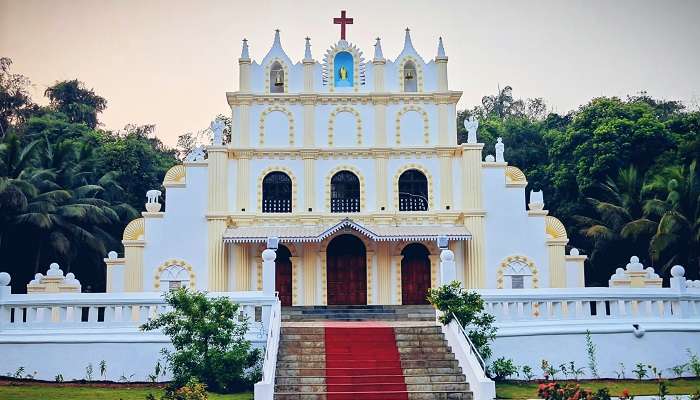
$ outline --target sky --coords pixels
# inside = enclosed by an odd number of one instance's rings
[[[381,37],[385,58],[394,59],[403,46],[404,28],[410,27],[414,48],[428,60],[435,57],[438,37],[442,35],[448,57],[449,88],[465,92],[457,108],[469,108],[480,103],[482,96],[496,93],[498,86],[512,85],[515,97],[543,97],[552,111],[564,113],[599,96],[624,96],[644,90],[653,96],[669,100],[679,100],[696,109],[700,100],[700,1],[694,0],[518,0],[446,1],[442,0],[354,1],[124,0],[0,0],[0,56],[13,59],[12,71],[31,78],[33,99],[44,104],[43,91],[57,80],[78,79],[108,100],[108,109],[99,117],[104,129],[121,129],[127,124],[156,124],[156,135],[168,145],[175,145],[178,135],[205,128],[217,114],[229,112],[224,92],[237,90],[238,62],[243,37],[249,40],[251,57],[260,61],[272,45],[274,29],[280,29],[283,47],[294,62],[303,58],[305,36],[311,36],[313,58],[320,60],[324,51],[339,39],[339,26],[331,24],[344,8],[355,23],[348,27],[347,40],[361,47],[367,59],[372,58],[374,38]]]

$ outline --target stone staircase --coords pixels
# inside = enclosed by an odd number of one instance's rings
[[[393,321],[435,321],[435,311],[433,307],[429,305],[388,306],[382,305],[363,305],[359,306],[309,306],[283,307],[282,314],[282,322],[295,321],[299,322],[304,321],[322,321],[326,320],[341,321],[365,321],[370,320]]]
[[[434,322],[422,320],[423,315],[413,315],[417,320],[408,319],[398,320],[393,318],[409,314],[422,314],[409,309],[389,308],[396,311],[383,320],[363,307],[353,309],[345,308],[340,312],[304,314],[295,309],[283,322],[278,355],[275,386],[275,399],[292,400],[374,400],[473,399],[466,380],[439,327]],[[368,319],[363,319],[362,314],[371,315]]]

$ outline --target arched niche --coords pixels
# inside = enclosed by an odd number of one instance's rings
[[[341,51],[335,54],[333,63],[334,73],[334,87],[338,88],[345,87],[354,87],[354,72],[355,65],[353,55],[347,51]]]
[[[418,77],[417,68],[415,62],[411,60],[405,62],[403,69],[403,92],[418,92]]]
[[[259,125],[259,145],[263,147],[274,148],[284,148],[294,146],[294,140],[295,136],[294,127],[294,121],[292,113],[285,108],[278,106],[274,106],[265,110],[261,113]]]
[[[289,70],[286,64],[282,60],[275,58],[266,67],[265,75],[266,91],[269,93],[288,93],[288,86]]]

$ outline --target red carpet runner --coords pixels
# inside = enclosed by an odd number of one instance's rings
[[[379,327],[375,325],[370,327],[357,326],[351,327],[325,327],[327,400],[341,400],[348,399],[357,400],[394,399],[399,400],[408,399],[407,392],[393,328],[389,327]]]

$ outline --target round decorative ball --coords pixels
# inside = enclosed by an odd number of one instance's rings
[[[639,258],[636,256],[632,256],[630,259],[630,263],[639,263]]]
[[[578,256],[580,253],[578,249],[576,248],[572,248],[570,251],[570,255],[574,256]]]
[[[671,268],[671,274],[672,276],[677,278],[679,277],[683,277],[685,273],[685,268],[680,265],[676,265]]]
[[[11,280],[11,277],[9,273],[5,272],[0,272],[0,286],[8,286]]]
[[[74,273],[69,273],[66,275],[66,279],[68,280],[72,280],[76,278],[75,277]]]
[[[453,251],[449,250],[444,250],[440,253],[440,257],[441,261],[444,261],[449,262],[454,261],[454,255]]]
[[[108,258],[111,259],[117,259],[118,257],[118,253],[115,251],[110,251],[108,254]]]
[[[274,250],[270,249],[265,249],[262,253],[262,257],[264,261],[274,261],[276,258],[276,253]]]

